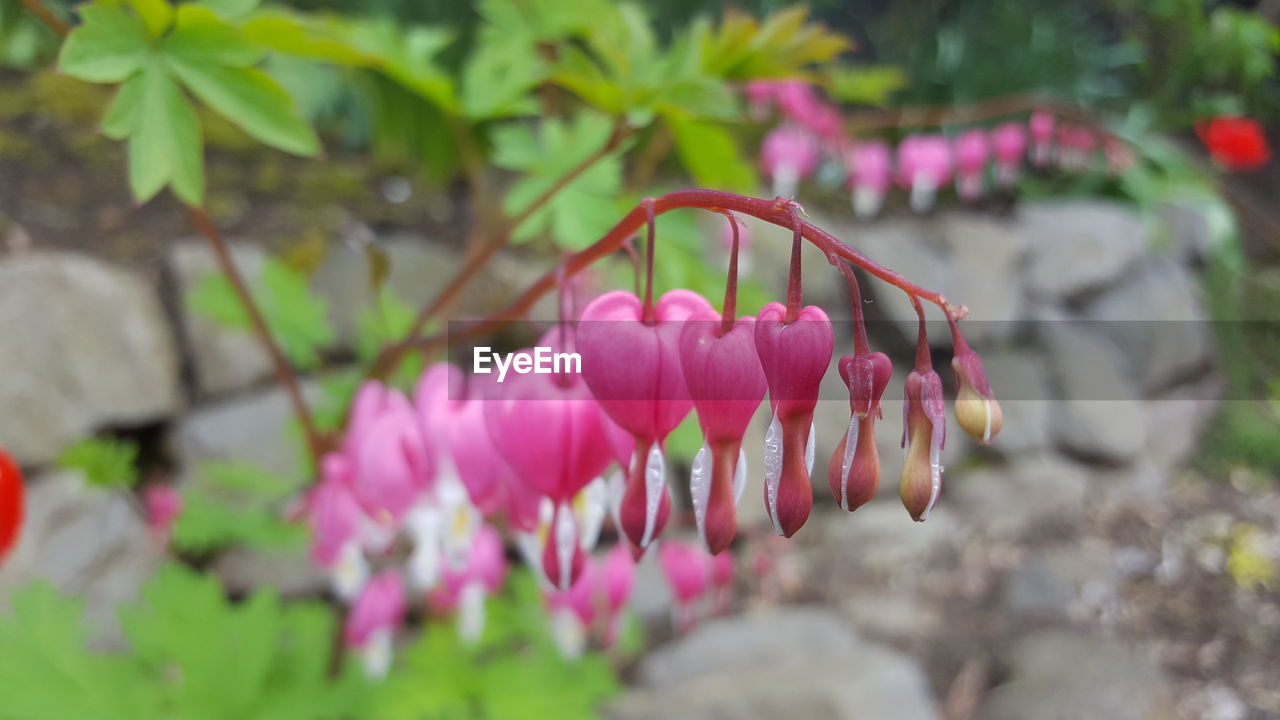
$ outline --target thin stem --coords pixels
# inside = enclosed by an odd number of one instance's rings
[[[932,363],[926,329],[926,320],[923,308],[918,297],[908,293],[911,302],[918,316],[918,337],[917,342],[915,370],[923,372],[932,368]]]
[[[787,296],[786,312],[784,324],[792,324],[797,318],[803,301],[802,278],[802,263],[801,252],[803,236],[801,222],[795,203],[788,201],[788,207],[794,226],[793,246],[791,255]]]
[[[647,221],[645,292],[643,303],[643,323],[651,325],[656,322],[653,305],[654,263],[655,255],[656,217],[652,199],[646,198],[641,204],[646,209]]]
[[[869,342],[863,313],[861,293],[857,278],[851,265],[844,262],[838,262],[837,267],[846,279],[850,291],[852,316],[854,331],[854,340],[855,354],[860,355],[870,353]]]
[[[630,131],[621,120],[605,145],[562,176],[520,212],[495,229],[485,242],[481,240],[487,233],[479,227],[472,233],[466,244],[469,249],[468,256],[463,266],[440,292],[423,306],[406,333],[404,341],[384,348],[367,373],[368,378],[382,379],[390,375],[410,346],[413,338],[421,334],[432,318],[455,301],[468,284],[487,264],[496,252],[506,245],[515,229],[568,185],[595,164],[617,149]]]
[[[795,228],[795,219],[790,211],[790,201],[779,198],[768,200],[715,190],[689,189],[669,193],[652,199],[652,208],[655,215],[683,208],[699,208],[717,212],[734,211],[783,227]],[[964,306],[952,306],[942,294],[917,285],[895,271],[877,263],[820,228],[800,220],[801,235],[823,252],[831,263],[846,260],[883,281],[915,297],[935,304],[946,313],[959,318],[965,315]],[[407,340],[398,346],[401,352],[412,348],[439,349],[449,340],[464,341],[497,331],[525,315],[541,297],[556,287],[558,269],[545,274],[505,308],[453,335],[441,334]],[[564,259],[559,267],[570,277],[618,249],[647,221],[648,211],[645,206],[636,206],[598,242]]]
[[[69,34],[72,27],[47,8],[38,0],[21,0],[23,7],[25,8],[54,32],[60,36],[65,36]]]
[[[635,295],[639,296],[641,292],[641,280],[640,259],[634,241],[634,237],[627,239],[623,244],[623,249],[627,254],[632,265],[633,273],[633,291]]]
[[[738,280],[738,266],[740,237],[739,232],[738,218],[731,212],[724,213],[730,224],[732,240],[722,313],[721,335],[726,333],[734,326],[736,313],[736,300]]]
[[[204,209],[199,207],[191,207],[190,212],[193,224],[208,241],[213,250],[220,269],[230,282],[236,295],[250,319],[252,328],[260,344],[267,350],[279,381],[286,389],[293,411],[303,428],[308,448],[313,460],[318,464],[325,451],[325,443],[303,394],[295,372],[270,330],[263,315],[233,259],[229,247]]]

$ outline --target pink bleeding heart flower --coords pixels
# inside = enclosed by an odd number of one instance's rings
[[[500,535],[492,526],[484,525],[472,536],[472,543],[463,566],[456,568],[446,566],[441,575],[441,582],[432,593],[430,599],[433,604],[446,611],[459,611],[459,633],[464,640],[477,641],[483,632],[485,621],[485,599],[500,589],[506,576],[507,566],[504,544]]]
[[[838,361],[840,375],[849,389],[851,417],[848,430],[834,451],[828,465],[828,478],[830,489],[842,509],[853,511],[874,497],[879,485],[879,460],[874,434],[874,422],[881,417],[881,400],[892,374],[892,366],[888,356],[879,352],[863,352],[844,356]]]
[[[766,118],[776,97],[778,82],[769,80],[752,80],[745,84],[744,91],[752,117],[757,120],[762,120]]]
[[[167,544],[174,524],[183,509],[183,498],[173,486],[168,484],[150,484],[143,493],[142,500],[146,515],[146,522],[153,538],[160,545]]]
[[[406,604],[403,580],[397,570],[385,570],[368,582],[348,614],[343,635],[346,643],[360,652],[367,674],[371,677],[384,677],[391,667],[393,635],[403,623],[406,609]]]
[[[355,478],[355,494],[369,516],[386,528],[395,529],[412,506],[433,484],[436,468],[436,448],[424,439],[417,415],[405,397],[397,391],[392,390],[387,393],[382,411],[370,424],[364,433],[356,453]]]
[[[1032,163],[1038,167],[1042,167],[1048,164],[1052,157],[1053,149],[1053,139],[1056,120],[1050,112],[1043,110],[1039,110],[1032,113],[1028,124],[1031,138],[1031,155]]]
[[[810,481],[814,452],[813,415],[818,399],[821,380],[830,362],[834,343],[832,326],[825,312],[817,306],[804,306],[791,320],[783,304],[774,302],[766,305],[758,314],[755,329],[755,345],[768,386],[773,417],[765,438],[765,503],[776,532],[786,537],[793,535],[806,521],[812,506],[812,492]]]
[[[908,376],[905,387],[904,422],[902,446],[908,450],[901,478],[900,490],[902,501],[912,518],[917,521],[924,521],[940,496],[943,469],[940,460],[940,454],[945,444],[945,407],[941,382],[937,373],[930,367],[918,364]]]
[[[991,133],[991,146],[995,161],[997,183],[1002,187],[1011,187],[1018,178],[1027,146],[1027,135],[1024,126],[1014,121],[998,125]]]
[[[681,632],[687,632],[696,624],[698,603],[706,594],[710,586],[712,566],[712,557],[703,548],[669,539],[662,543],[658,550],[658,558],[661,569],[675,600],[676,625]]]
[[[856,215],[865,218],[875,216],[879,211],[892,180],[892,163],[890,150],[887,144],[881,141],[858,142],[851,147],[846,156],[848,170],[847,179],[850,188],[853,208]]]
[[[1097,146],[1097,139],[1093,131],[1085,127],[1073,125],[1063,125],[1058,128],[1058,163],[1061,168],[1072,171],[1080,171],[1086,169],[1091,163],[1093,153]]]
[[[774,91],[774,96],[782,113],[795,122],[803,123],[820,107],[821,103],[811,85],[800,80],[790,79],[777,82]]]
[[[491,514],[505,506],[506,487],[510,482],[510,469],[494,446],[485,420],[484,397],[495,385],[491,375],[475,375],[466,379],[460,369],[450,363],[437,363],[428,368],[419,382],[415,397],[424,436],[443,450],[442,455],[465,488],[472,504],[483,513]]]
[[[942,135],[914,135],[903,140],[898,148],[898,171],[899,183],[910,191],[910,204],[913,211],[922,212],[932,207],[936,194],[950,179],[952,158],[950,143]]]
[[[366,535],[373,523],[365,514],[354,494],[348,478],[350,474],[341,456],[335,453],[327,456],[322,460],[321,480],[310,492],[305,502],[306,515],[312,538],[311,553],[312,562],[328,571],[335,594],[346,600],[354,598],[368,579],[368,566],[361,548],[371,539]]]
[[[761,148],[761,168],[772,179],[775,196],[791,198],[795,195],[800,181],[814,172],[818,166],[820,155],[818,144],[810,133],[795,126],[782,126],[773,130],[764,138]]]
[[[989,145],[986,131],[979,129],[972,129],[961,133],[954,140],[954,150],[956,173],[956,186],[958,195],[965,201],[973,201],[983,194],[983,178],[989,153]]]
[[[635,437],[635,449],[628,470],[625,493],[621,504],[620,517],[625,533],[639,554],[660,534],[671,508],[664,475],[663,441],[693,407],[679,361],[679,335],[687,318],[711,307],[704,298],[688,290],[673,290],[663,295],[653,307],[649,318],[640,299],[626,291],[614,291],[598,297],[582,313],[578,328],[578,346],[582,360],[582,378],[609,417]]]
[[[575,657],[581,654],[588,632],[598,632],[603,646],[608,649],[616,644],[621,626],[621,621],[633,590],[635,577],[635,563],[625,545],[615,545],[603,558],[593,557],[587,560],[582,575],[569,590],[553,590],[547,594],[547,604],[556,624],[552,629],[564,655]]]
[[[549,581],[563,588],[569,588],[580,572],[584,558],[577,538],[578,529],[569,505],[574,496],[605,470],[612,458],[602,410],[580,375],[529,373],[508,378],[499,392],[485,402],[485,419],[495,445],[515,473],[517,480],[550,499],[554,505],[551,535],[543,550],[543,568]],[[573,351],[573,333],[566,328],[553,328],[539,342],[539,347],[550,347],[562,352]]]
[[[825,103],[817,102],[809,113],[802,118],[796,120],[823,142],[827,148],[839,148],[844,142],[844,122],[837,108]]]
[[[741,317],[726,330],[719,314],[708,307],[688,319],[680,335],[680,359],[684,377],[703,433],[704,444],[693,460],[690,485],[693,506],[699,535],[712,554],[718,554],[730,545],[736,532],[736,505],[746,481],[747,463],[741,447],[744,434],[767,389],[765,378],[755,347],[755,317]]]

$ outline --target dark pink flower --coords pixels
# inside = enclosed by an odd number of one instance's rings
[[[820,152],[817,142],[809,132],[793,126],[782,126],[771,131],[765,138],[761,147],[761,166],[763,171],[773,182],[773,188],[775,196],[791,198],[795,195],[800,181],[812,174],[817,168],[820,157]]]
[[[951,145],[943,135],[912,135],[902,141],[898,148],[898,182],[911,193],[910,202],[912,209],[917,212],[923,212],[931,208],[938,190],[950,180],[952,166]]]
[[[971,129],[959,134],[954,140],[954,152],[956,171],[956,189],[960,198],[966,201],[973,201],[983,194],[983,179],[990,150],[986,132],[981,129]]]
[[[386,570],[369,581],[352,607],[347,617],[343,635],[345,642],[359,651],[367,673],[372,677],[384,677],[391,666],[394,634],[403,623],[406,607],[403,580],[396,570]]]
[[[849,150],[846,156],[847,181],[852,193],[852,203],[854,211],[859,217],[871,217],[879,212],[885,195],[892,182],[892,163],[890,150],[887,144],[881,141],[865,141],[854,144]]]
[[[1027,146],[1027,134],[1023,125],[1015,122],[1008,122],[998,126],[991,132],[991,145],[995,160],[997,183],[1002,187],[1010,187],[1017,181]]]

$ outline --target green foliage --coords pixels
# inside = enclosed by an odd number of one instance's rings
[[[306,369],[319,366],[319,351],[335,342],[335,332],[327,320],[328,302],[310,289],[306,276],[280,259],[270,258],[264,262],[260,276],[249,281],[253,297],[274,337],[279,341],[285,354],[294,365]],[[250,318],[229,279],[217,272],[202,276],[189,292],[185,300],[193,310],[224,327],[243,330],[251,329]]]
[[[314,132],[297,114],[293,101],[276,81],[255,66],[264,58],[264,49],[224,17],[237,17],[252,8],[253,3],[227,2],[174,6],[166,0],[133,0],[127,5],[104,1],[80,7],[81,22],[65,41],[60,54],[60,68],[69,75],[94,83],[123,83],[103,122],[103,132],[113,139],[129,141],[129,184],[136,200],[146,202],[168,184],[185,204],[201,205],[205,191],[201,128],[187,91],[257,140],[287,152],[308,156],[317,154],[320,146]]]
[[[13,594],[13,617],[0,617],[0,686],[6,689],[0,720],[46,720],[50,718],[90,718],[109,720],[164,717],[173,720],[277,719],[320,720],[354,717],[367,696],[364,682],[351,666],[331,680],[333,617],[326,607],[313,604],[282,605],[273,591],[260,590],[240,604],[229,604],[217,580],[176,565],[165,567],[143,587],[141,602],[120,612],[130,651],[107,655],[86,650],[80,600],[61,596],[46,584],[36,584]]]
[[[58,457],[57,463],[60,468],[81,471],[87,483],[101,487],[134,487],[139,479],[137,464],[138,447],[135,442],[104,437],[84,439],[63,450]]]
[[[618,682],[608,663],[596,655],[569,662],[559,656],[546,633],[546,618],[532,574],[522,572],[512,575],[505,595],[490,600],[485,635],[477,645],[466,645],[447,624],[430,624],[406,652],[403,663],[378,690],[375,704],[377,720],[419,720],[430,718],[489,720],[538,720],[552,717],[570,720],[597,718],[597,705],[618,690]]]
[[[415,309],[402,301],[388,288],[383,286],[372,304],[361,312],[358,318],[358,333],[356,341],[356,354],[361,363],[372,363],[384,347],[405,337],[416,318],[417,313]],[[420,376],[425,366],[425,361],[421,353],[412,352],[406,354],[391,378],[391,384],[401,387],[411,388]]]
[[[548,231],[562,247],[577,249],[595,241],[617,221],[619,212],[614,198],[621,189],[621,161],[611,152],[575,177],[566,181],[570,172],[587,158],[604,150],[615,132],[615,126],[604,116],[584,110],[572,123],[550,118],[542,122],[537,133],[527,126],[515,124],[505,126],[494,132],[494,165],[524,172],[508,192],[503,206],[514,217],[530,208],[536,200],[558,187],[552,198],[540,206],[516,229],[514,240],[525,241]]]
[[[174,525],[172,541],[176,548],[187,552],[204,553],[234,545],[273,547],[296,545],[304,540],[306,533],[303,527],[285,522],[283,515],[288,504],[305,483],[300,479],[282,477],[247,462],[209,462],[198,467],[194,478],[182,487],[183,509]]]

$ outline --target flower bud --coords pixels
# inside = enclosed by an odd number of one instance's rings
[[[879,467],[878,454],[874,439],[874,422],[880,415],[880,402],[893,370],[887,356],[879,352],[845,356],[839,362],[840,373],[850,391],[851,418],[848,431],[833,453],[828,465],[828,481],[833,495],[843,509],[853,511],[875,496],[879,482]]]
[[[1002,426],[1002,411],[991,390],[979,356],[969,347],[965,346],[955,354],[952,363],[958,389],[955,405],[956,419],[963,430],[980,443],[986,445],[998,434]]]
[[[942,469],[939,455],[945,443],[945,410],[940,377],[931,369],[915,369],[908,375],[905,390],[903,445],[908,448],[901,478],[900,491],[904,505],[915,521],[924,521],[935,504],[940,494]]]

